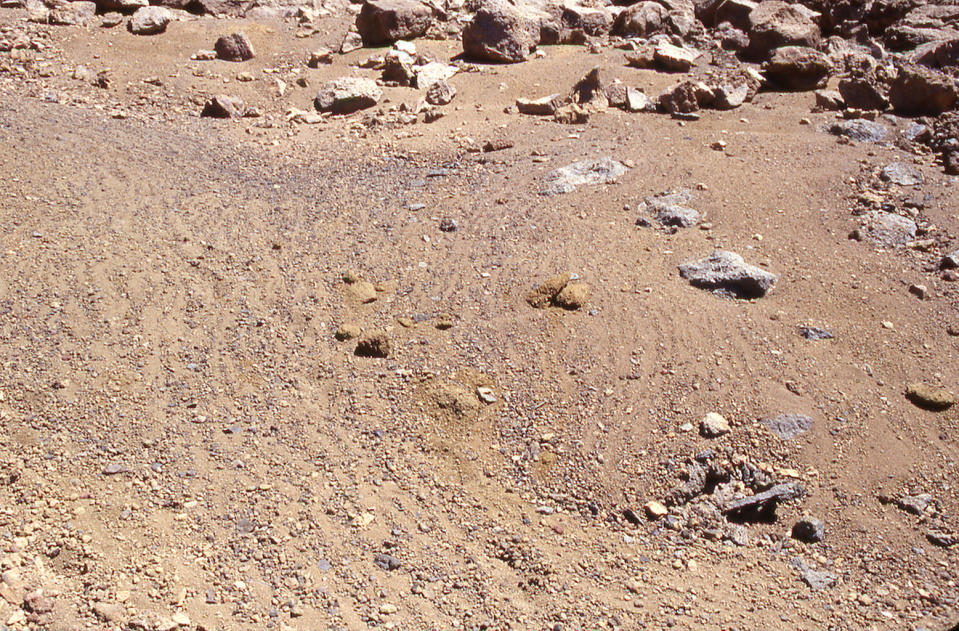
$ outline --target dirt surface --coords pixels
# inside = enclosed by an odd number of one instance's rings
[[[514,100],[567,91],[594,66],[653,95],[675,81],[669,75],[626,67],[621,50],[558,46],[521,65],[469,65],[450,80],[458,94],[435,123],[400,124],[395,115],[421,98],[413,88],[388,87],[376,108],[307,125],[288,121],[289,108],[309,111],[318,86],[339,75],[379,76],[351,65],[383,50],[360,49],[313,70],[304,65],[312,49],[338,46],[350,19],[325,17],[308,38],[292,22],[199,18],[173,22],[162,36],[142,38],[122,29],[29,25],[22,9],[0,9],[0,25],[42,44],[0,54],[0,565],[0,628],[407,629],[944,629],[959,621],[959,545],[937,545],[928,533],[959,533],[959,412],[923,410],[905,398],[907,385],[919,381],[955,392],[959,376],[959,285],[939,271],[939,258],[959,245],[959,189],[928,151],[897,144],[842,143],[824,130],[837,116],[813,112],[814,94],[762,92],[740,109],[708,112],[695,121],[609,109],[576,126],[510,112]],[[782,502],[774,517],[722,525],[717,535],[672,492],[697,456],[714,468],[803,485],[803,497]],[[739,301],[689,286],[676,266],[727,249],[779,277],[767,297]],[[850,238],[866,209],[905,200],[930,243],[890,249]],[[686,188],[706,224],[677,230],[635,225],[646,196]],[[549,170],[607,155],[629,167],[616,182],[541,196]],[[568,271],[590,286],[581,309],[530,308],[525,295],[541,282]],[[190,61],[190,55],[242,27],[258,51],[250,62]],[[389,357],[362,357],[334,334],[343,324],[386,335]],[[214,94],[236,95],[262,115],[226,121],[199,117],[204,101]],[[811,416],[812,429],[788,441],[759,421],[783,414]],[[884,184],[878,172],[892,161],[914,166],[925,179],[916,187]],[[822,542],[804,543],[789,536],[795,521],[810,514],[826,524]],[[723,415],[732,429],[716,439],[700,436],[699,422],[709,411]],[[444,61],[459,55],[458,42],[418,40],[416,48]],[[801,579],[810,571],[832,576],[832,585],[815,590]],[[834,337],[811,342],[800,335],[802,325],[826,328]],[[648,501],[663,502],[675,521],[646,517]],[[925,493],[933,498],[915,515],[901,498]],[[482,151],[493,139],[509,139],[505,150]],[[738,473],[729,489],[753,493]]]

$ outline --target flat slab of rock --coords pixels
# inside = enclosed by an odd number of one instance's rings
[[[844,136],[859,142],[876,143],[880,143],[884,141],[888,134],[888,129],[882,124],[864,119],[854,119],[852,120],[835,122],[828,127],[828,131],[833,134],[839,136]]]
[[[804,339],[812,341],[817,341],[829,339],[833,339],[834,335],[829,331],[818,327],[808,326],[801,326],[799,329],[799,333]]]
[[[957,400],[957,395],[944,388],[920,382],[915,382],[908,385],[906,391],[906,396],[912,403],[921,408],[933,411],[941,411],[946,410],[953,406]]]
[[[812,428],[813,422],[812,418],[804,415],[796,414],[785,414],[778,416],[764,419],[760,422],[781,439],[786,440],[790,440],[799,436],[807,432]]]
[[[765,296],[778,279],[775,275],[760,268],[746,263],[741,256],[733,252],[716,250],[708,257],[700,261],[683,264],[679,266],[680,275],[696,287],[722,295],[743,299],[759,298]]]
[[[347,114],[376,105],[382,96],[382,90],[373,79],[366,78],[344,77],[328,82],[318,93],[314,100],[314,104],[317,110],[331,112],[335,114]]]
[[[733,518],[751,519],[755,517],[772,516],[779,502],[792,500],[801,497],[805,492],[802,486],[794,482],[788,482],[775,485],[767,490],[752,496],[730,502],[721,510],[725,514]]]
[[[563,103],[563,97],[558,93],[547,96],[534,99],[520,98],[516,100],[516,106],[519,113],[527,115],[542,116],[553,115]]]
[[[801,575],[801,579],[805,583],[814,591],[820,591],[826,589],[835,585],[838,579],[836,575],[827,571],[819,571],[810,569],[806,569]]]
[[[627,172],[627,167],[623,164],[608,157],[598,159],[580,161],[552,171],[545,178],[545,187],[540,194],[549,195],[563,194],[571,192],[581,185],[595,185],[612,183]]]
[[[898,214],[879,211],[871,211],[862,216],[860,228],[853,235],[858,239],[872,242],[878,246],[891,248],[902,245],[916,238],[918,227],[914,221]]]
[[[639,210],[649,215],[663,226],[683,228],[694,226],[700,222],[701,216],[699,212],[685,205],[691,201],[693,195],[687,189],[675,192],[668,192],[653,196],[646,197],[644,201],[639,205]]]
[[[920,171],[911,165],[899,162],[893,162],[883,168],[880,173],[880,177],[883,181],[902,186],[914,186],[923,183],[923,177]]]

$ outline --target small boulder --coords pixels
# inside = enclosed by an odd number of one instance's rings
[[[816,518],[807,516],[797,521],[793,526],[791,534],[794,539],[807,543],[812,543],[821,542],[824,537],[824,523],[820,520]]]
[[[908,385],[906,391],[906,396],[912,403],[918,407],[932,411],[943,411],[948,409],[956,403],[957,399],[956,395],[944,388],[920,382],[915,382]]]
[[[447,105],[454,99],[456,92],[454,87],[444,80],[438,80],[431,85],[427,91],[425,98],[427,102],[432,105]]]
[[[748,18],[749,47],[747,53],[755,59],[768,59],[774,49],[785,46],[799,46],[817,49],[821,38],[821,32],[813,18],[812,12],[799,4],[792,4],[779,0],[765,0],[750,11]]]
[[[709,257],[697,262],[686,263],[679,266],[680,275],[689,281],[693,286],[712,291],[717,294],[744,299],[759,298],[765,296],[778,279],[775,275],[760,268],[745,263],[741,256],[733,252],[716,250]]]
[[[726,434],[731,430],[730,424],[724,417],[717,413],[707,413],[700,423],[700,433],[703,437],[710,438],[716,438]]]
[[[839,81],[838,90],[846,106],[859,109],[882,111],[888,108],[887,87],[872,73],[858,75],[847,77]]]
[[[470,59],[500,63],[513,63],[525,61],[536,48],[540,40],[541,17],[529,7],[510,4],[502,0],[489,0],[482,5],[462,32],[462,42],[465,55]]]
[[[218,58],[226,61],[235,62],[243,62],[251,59],[255,56],[255,52],[248,36],[242,32],[237,32],[217,39],[214,46]]]
[[[49,23],[54,25],[77,26],[84,26],[90,23],[94,17],[96,12],[96,3],[87,1],[72,1],[62,3],[50,9],[47,15],[47,19]]]
[[[845,102],[841,94],[838,91],[821,89],[815,91],[816,104],[815,109],[819,111],[839,111],[845,109]]]
[[[132,33],[138,35],[151,35],[163,33],[173,18],[171,11],[165,7],[155,6],[148,6],[137,9],[133,14],[128,23],[128,30]]]
[[[774,50],[770,59],[765,66],[765,75],[776,85],[787,90],[804,91],[823,87],[827,82],[831,69],[831,64],[825,55],[815,49],[796,46],[785,46]]]
[[[911,115],[937,115],[956,108],[959,97],[955,80],[944,73],[916,65],[903,65],[899,70],[889,89],[889,100],[896,112]]]
[[[422,36],[427,32],[433,20],[433,14],[431,8],[420,2],[413,0],[367,0],[363,5],[356,19],[356,26],[365,46],[382,46],[389,45],[398,40],[407,40]]]
[[[668,32],[668,12],[664,5],[653,1],[643,1],[630,5],[617,16],[612,29],[615,34],[627,37],[636,37],[647,38],[653,35]]]
[[[386,358],[390,356],[391,352],[391,346],[389,338],[385,332],[374,332],[361,337],[358,342],[354,352],[356,356],[375,358]]]
[[[361,327],[357,324],[353,323],[345,323],[338,327],[334,334],[335,339],[339,341],[345,341],[357,338],[361,335],[362,331]]]
[[[205,104],[201,113],[201,117],[226,118],[239,118],[244,114],[243,101],[239,98],[223,95],[216,95],[208,100]]]
[[[366,78],[344,77],[328,82],[318,93],[314,100],[314,104],[317,110],[331,112],[335,114],[347,114],[376,105],[382,95],[382,90],[373,79]]]

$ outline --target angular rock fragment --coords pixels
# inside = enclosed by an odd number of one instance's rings
[[[251,59],[255,56],[255,52],[248,36],[242,32],[238,32],[229,35],[223,36],[217,39],[214,45],[214,49],[219,59],[232,62],[243,62]]]
[[[779,502],[792,500],[801,497],[805,492],[802,486],[794,482],[788,482],[775,485],[767,490],[748,497],[729,502],[721,511],[730,519],[736,521],[767,521],[771,522],[775,520],[775,510]]]
[[[431,8],[420,2],[413,0],[367,0],[363,5],[356,19],[356,26],[365,46],[387,46],[398,40],[407,40],[422,36],[426,33],[433,21],[433,14]]]
[[[389,338],[385,332],[374,332],[361,337],[358,341],[355,351],[356,356],[375,358],[386,358],[390,356],[391,352],[391,346]]]
[[[347,114],[376,105],[382,95],[382,90],[374,80],[366,78],[344,77],[328,82],[318,93],[314,100],[314,105],[318,111],[327,111],[336,114]]]
[[[225,95],[217,95],[207,100],[201,113],[201,117],[226,118],[239,118],[244,114],[243,101],[238,98]]]
[[[880,247],[889,248],[903,245],[915,239],[919,227],[913,220],[894,213],[890,213],[879,211],[871,211],[861,216],[861,227],[853,233],[853,237],[859,240],[869,241]]]
[[[834,335],[829,331],[818,327],[806,326],[800,326],[799,331],[800,335],[804,338],[811,341],[817,341],[829,339],[833,339]]]
[[[539,43],[542,17],[530,7],[513,5],[501,0],[489,0],[480,7],[462,33],[462,41],[465,55],[470,59],[502,63],[514,63],[526,60]]]
[[[923,183],[923,177],[921,172],[913,166],[900,162],[893,162],[883,168],[880,173],[880,180],[901,186],[914,186]]]
[[[703,437],[710,438],[715,438],[729,433],[731,429],[729,422],[724,417],[717,413],[707,413],[700,423],[700,433]]]
[[[880,143],[884,141],[888,134],[888,130],[883,124],[863,119],[853,119],[851,120],[834,122],[827,128],[830,133],[839,136],[844,136],[856,141],[871,143]]]
[[[768,59],[770,54],[774,49],[785,46],[799,46],[816,48],[820,41],[821,33],[810,11],[801,5],[788,3],[780,0],[765,0],[752,9],[748,15],[749,55],[757,59]]]
[[[794,539],[807,543],[812,543],[821,542],[824,537],[824,523],[819,519],[807,516],[797,521],[793,526],[791,534]]]
[[[889,91],[889,100],[896,112],[909,115],[937,115],[956,108],[959,96],[955,80],[947,74],[916,65],[904,65],[899,68],[897,76],[891,83]]]
[[[707,258],[697,262],[686,263],[679,266],[680,275],[689,281],[693,286],[712,291],[718,294],[744,299],[759,298],[765,296],[778,279],[775,275],[760,268],[747,264],[740,255],[728,251],[716,250]]]
[[[825,86],[831,71],[831,65],[827,57],[819,51],[809,48],[794,46],[788,46],[775,49],[770,59],[765,66],[765,74],[773,83],[782,88],[789,90],[801,91],[812,90]]]

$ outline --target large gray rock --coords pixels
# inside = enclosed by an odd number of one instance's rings
[[[811,48],[792,46],[786,46],[774,50],[770,59],[765,66],[765,73],[768,79],[781,88],[798,91],[813,90],[825,86],[831,71],[831,65],[827,57],[822,53]]]
[[[367,0],[363,5],[356,19],[356,26],[366,46],[386,46],[400,39],[407,40],[422,36],[426,33],[432,23],[433,17],[432,10],[423,3],[413,0]]]
[[[896,112],[911,115],[937,115],[956,108],[959,97],[955,80],[946,74],[919,65],[903,65],[899,69],[897,76],[890,85],[889,100]]]
[[[571,192],[581,185],[594,185],[610,183],[614,182],[627,171],[627,167],[621,163],[608,157],[597,159],[580,161],[552,171],[545,177],[545,187],[540,194],[549,195],[561,194]]]
[[[712,291],[718,294],[745,299],[764,297],[778,279],[775,275],[758,267],[747,264],[741,256],[731,251],[716,250],[708,257],[700,261],[681,264],[679,268],[681,276],[689,281],[693,286]]]
[[[128,23],[128,29],[131,33],[139,35],[152,35],[161,33],[165,31],[169,23],[173,18],[171,11],[165,7],[153,6],[148,6],[136,10],[131,17]]]
[[[812,18],[808,9],[798,4],[790,4],[781,0],[766,0],[755,7],[749,14],[749,27],[748,31],[750,42],[747,53],[756,59],[768,59],[774,49],[784,46],[799,46],[817,48],[821,38],[820,29]]]
[[[467,26],[463,29],[462,40],[465,55],[471,59],[501,63],[514,63],[526,60],[536,48],[540,39],[541,26],[544,16],[527,5],[516,6],[501,0],[491,0],[482,5]]]
[[[844,136],[856,141],[871,143],[880,143],[884,141],[888,134],[888,129],[882,124],[864,119],[853,119],[833,123],[827,128],[830,133],[839,136]]]
[[[373,79],[364,78],[344,77],[328,82],[318,93],[314,100],[314,104],[317,110],[331,112],[335,114],[347,114],[376,105],[382,95],[382,90]]]

